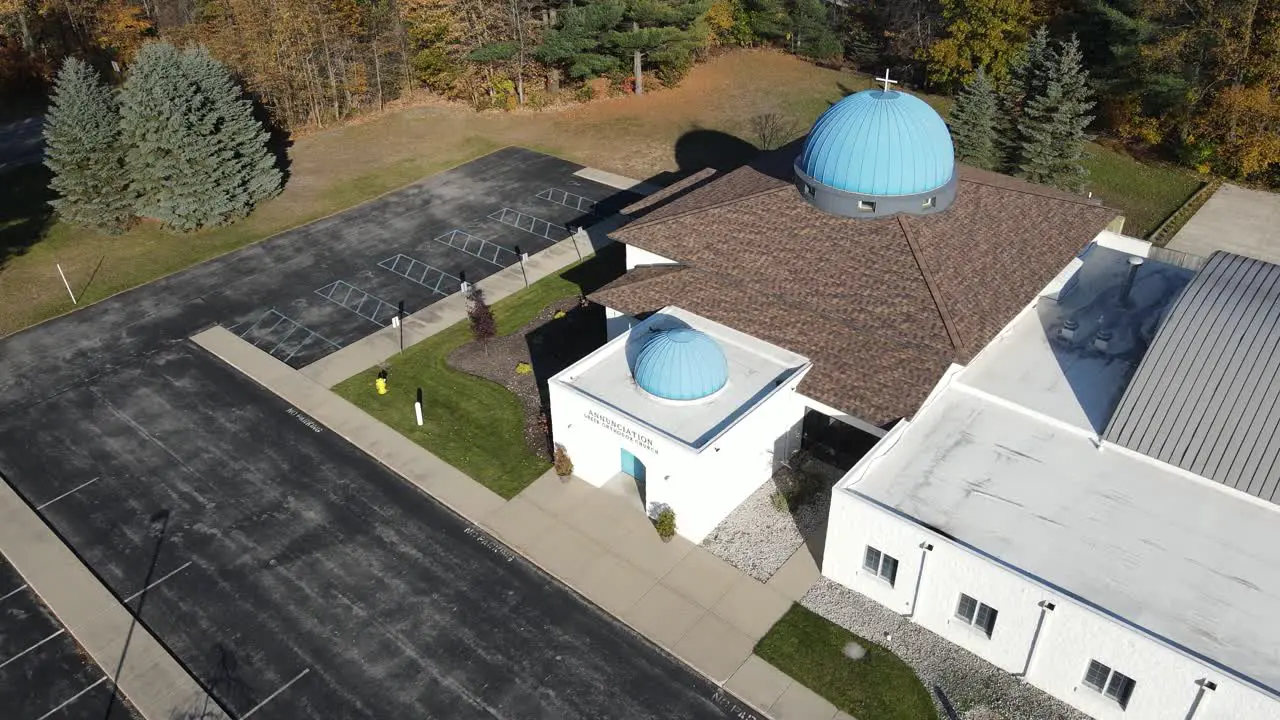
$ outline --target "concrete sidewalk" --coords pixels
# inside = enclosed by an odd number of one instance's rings
[[[135,623],[132,615],[5,480],[0,478],[0,548],[11,563],[78,642],[144,717],[154,720],[212,720],[226,718],[220,707],[141,623]]]
[[[573,479],[562,481],[550,471],[509,502],[316,382],[218,326],[192,337],[193,341],[352,443],[406,479],[712,680],[778,720],[839,720],[849,718],[825,700],[751,653],[756,643],[819,576],[818,568],[804,546],[765,585],[680,537],[663,543],[635,499]]]

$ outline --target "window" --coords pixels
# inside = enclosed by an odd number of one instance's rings
[[[1122,708],[1126,707],[1136,684],[1134,680],[1122,674],[1095,660],[1091,660],[1084,679],[1084,685],[1116,701]]]
[[[898,560],[871,546],[867,546],[864,558],[864,568],[888,582],[891,587],[895,584]]]
[[[875,202],[871,201],[858,201],[858,210],[862,212],[874,212],[876,207]]]
[[[989,606],[979,602],[974,598],[962,593],[955,613],[957,618],[980,630],[990,637],[993,632],[998,612]]]
[[[815,192],[813,186],[806,183],[801,183],[802,190],[803,194],[807,197],[813,197]]]
[[[934,197],[930,197],[926,199],[922,202],[922,209],[930,209],[936,207],[936,196]]]

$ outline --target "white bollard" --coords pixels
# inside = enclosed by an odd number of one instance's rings
[[[419,402],[415,402],[415,412],[417,425],[422,427],[423,423],[422,404]]]

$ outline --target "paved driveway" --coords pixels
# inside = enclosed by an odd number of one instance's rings
[[[1216,250],[1223,250],[1272,262],[1280,262],[1280,194],[1252,190],[1225,183],[1214,194],[1176,234],[1166,246],[1170,249],[1206,257]]]
[[[0,173],[6,172],[20,165],[42,161],[43,148],[43,116],[39,116],[0,124]]]
[[[494,214],[505,208],[555,222],[582,211],[537,195],[550,186],[605,202],[614,191],[572,177],[577,165],[510,148],[394,195],[208,263],[0,341],[0,470],[121,599],[149,587],[141,620],[236,718],[599,718],[728,718],[714,699],[715,687],[523,560],[478,538],[469,524],[187,340],[192,333],[218,322],[246,334],[257,318],[273,310],[337,344],[377,329],[384,314],[319,290],[341,280],[388,301],[403,294],[411,312],[438,295],[408,292],[422,283],[385,260],[400,253],[426,262],[426,248],[446,247],[436,266],[483,257],[436,239],[459,227],[497,246],[533,241],[538,225]],[[151,525],[162,514],[169,518],[154,570]]]

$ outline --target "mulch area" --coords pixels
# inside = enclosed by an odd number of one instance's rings
[[[580,306],[578,299],[566,299],[549,304],[533,320],[511,334],[493,338],[486,343],[472,341],[452,352],[446,360],[454,369],[484,378],[504,386],[519,398],[524,409],[524,440],[532,453],[550,462],[552,458],[550,443],[550,414],[547,406],[546,383],[549,378],[599,347],[605,342],[603,310],[596,305]],[[534,371],[525,375],[516,372],[519,363],[529,363]],[[555,318],[560,311],[565,315]]]

